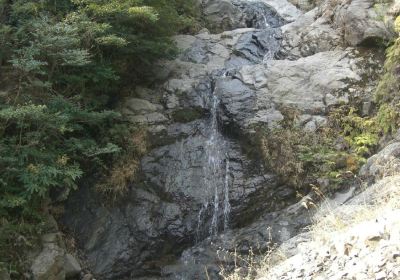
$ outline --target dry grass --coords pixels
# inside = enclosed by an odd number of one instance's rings
[[[224,280],[249,280],[254,279],[260,275],[267,275],[270,268],[275,264],[282,261],[286,258],[282,252],[277,248],[276,244],[272,244],[271,228],[267,228],[266,231],[268,231],[269,236],[269,240],[270,246],[263,256],[256,255],[252,247],[247,254],[243,255],[239,254],[236,250],[232,252],[224,252],[224,257],[220,258],[224,262],[233,262],[233,269],[227,270],[224,266],[220,266],[221,270],[220,274]]]
[[[106,180],[96,185],[96,189],[100,192],[108,195],[112,195],[113,200],[124,194],[128,189],[129,183],[133,181],[137,173],[139,166],[139,160],[135,159],[136,158],[130,159],[125,157],[114,164],[108,175]]]
[[[134,181],[138,173],[140,165],[140,159],[147,151],[148,142],[147,139],[147,133],[145,129],[135,131],[131,134],[128,140],[127,146],[132,148],[127,148],[128,152],[117,160],[110,169],[109,171],[102,181],[96,185],[96,190],[106,195],[113,200],[121,196],[127,192],[130,183]]]
[[[321,205],[321,212],[315,216],[314,224],[310,228],[313,237],[315,241],[324,242],[329,239],[333,233],[338,234],[347,230],[351,227],[364,221],[376,219],[384,213],[398,209],[400,209],[400,175],[396,175],[383,178],[383,179],[370,188],[365,190],[358,198],[354,199],[348,204],[333,208],[327,201]]]
[[[388,161],[387,171],[384,178],[372,186],[367,188],[364,184],[362,194],[353,198],[344,205],[336,205],[319,193],[324,199],[319,208],[309,229],[311,234],[311,241],[316,249],[326,245],[336,237],[349,231],[355,229],[359,225],[364,224],[369,221],[379,220],[383,217],[389,217],[395,215],[400,209],[400,175],[395,175],[389,170],[394,170],[393,162]],[[280,252],[278,247],[266,253],[261,261],[256,262],[253,255],[250,253],[245,262],[241,261],[243,257],[233,255],[242,262],[238,265],[235,261],[235,270],[229,274],[224,271],[223,280],[230,280],[271,279],[270,275],[272,270],[287,259],[285,255]],[[241,267],[244,264],[248,266],[245,268]]]

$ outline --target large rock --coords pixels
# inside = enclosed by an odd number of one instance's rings
[[[221,263],[227,271],[239,268],[234,264],[241,263],[240,256],[246,256],[251,250],[255,262],[258,258],[257,255],[262,254],[271,249],[273,245],[287,242],[303,228],[311,223],[311,212],[304,207],[300,202],[277,212],[271,212],[260,217],[252,223],[243,228],[230,230],[221,235],[217,238],[208,239],[183,252],[181,257],[177,263],[164,267],[162,274],[165,279],[197,279],[201,280],[212,279],[220,279]],[[207,275],[204,271],[207,270]]]
[[[63,268],[64,251],[59,248],[55,247],[46,247],[34,261],[32,267],[33,278],[36,280],[44,280],[48,279],[63,280],[65,279],[65,272]]]
[[[356,60],[350,52],[334,51],[332,52],[324,52],[294,61],[287,60],[275,61],[271,61],[267,67],[263,65],[259,65],[255,67],[243,67],[239,73],[239,77],[243,82],[257,91],[259,98],[259,103],[264,102],[263,106],[271,101],[275,103],[294,107],[306,113],[315,114],[323,114],[328,106],[335,105],[348,102],[348,93],[347,88],[361,80],[361,76],[357,73]]]
[[[337,28],[333,26],[331,20],[319,15],[320,11],[317,7],[311,11],[301,16],[294,22],[286,25],[282,27],[283,37],[283,47],[281,51],[282,56],[292,59],[297,59],[300,57],[310,56],[319,52],[331,51],[336,49],[340,49],[343,44],[342,36]]]
[[[31,267],[32,276],[34,280],[46,280],[50,279],[59,280],[63,280],[78,276],[82,270],[80,265],[76,259],[70,254],[66,253],[64,244],[60,233],[48,233],[42,236],[42,249],[38,255],[33,260]]]
[[[389,4],[374,0],[334,1],[324,1],[317,7],[297,18],[295,22],[286,25],[282,28],[284,36],[283,47],[281,55],[292,59],[312,55],[318,52],[327,51],[344,48],[348,46],[379,46],[395,37],[393,30],[393,16],[390,14],[393,9],[389,10]]]
[[[360,169],[360,176],[361,176],[367,179],[380,179],[387,176],[398,174],[400,171],[400,142],[394,142],[383,149],[378,153],[369,158],[364,166]]]
[[[301,10],[308,11],[312,9],[318,5],[321,1],[322,0],[290,0],[288,1],[297,7],[299,7]]]
[[[291,4],[291,1],[283,0],[261,0],[258,2],[260,2],[274,9],[279,16],[283,18],[286,22],[292,22],[296,20],[302,13],[301,11],[297,9],[294,5]],[[248,2],[256,2],[259,0],[251,0]]]
[[[78,276],[82,270],[82,269],[79,263],[75,258],[75,257],[70,254],[66,254],[64,257],[64,269],[66,278],[72,278]]]
[[[179,251],[188,246],[196,239],[201,239],[213,232],[223,230],[224,208],[219,208],[215,215],[216,189],[218,193],[218,204],[223,205],[225,197],[229,197],[230,210],[229,221],[230,226],[248,223],[263,212],[276,210],[285,207],[284,196],[282,202],[278,202],[280,195],[287,194],[285,186],[279,186],[275,176],[263,173],[262,168],[256,167],[242,154],[238,145],[232,141],[221,141],[222,146],[213,151],[223,156],[227,153],[229,165],[225,162],[216,163],[224,165],[217,174],[211,173],[205,168],[204,161],[211,160],[207,155],[207,123],[198,122],[198,127],[186,124],[189,129],[171,128],[170,133],[183,136],[189,133],[183,140],[152,150],[142,161],[143,185],[133,186],[133,190],[124,203],[110,208],[101,206],[93,193],[84,189],[74,196],[68,207],[69,211],[64,223],[79,237],[80,244],[84,249],[93,272],[105,279],[123,279],[129,275],[137,277],[152,271],[156,273],[160,271],[163,264],[171,262]],[[227,184],[228,194],[223,187],[217,190],[215,186]],[[217,229],[213,229],[214,215],[218,222]],[[278,198],[277,202],[263,205],[263,201],[271,201]]]
[[[352,1],[342,1],[342,6],[332,12],[335,24],[344,31],[344,40],[351,46],[375,44],[380,44],[393,38],[395,34],[394,33],[391,24],[385,21],[385,18],[389,5],[376,0],[354,0]]]
[[[332,51],[320,53],[294,61],[288,60],[278,60],[270,61],[266,64],[260,64],[253,66],[244,66],[232,77],[221,78],[217,81],[215,92],[220,96],[223,107],[223,115],[222,119],[228,126],[234,123],[236,127],[246,130],[253,125],[267,124],[272,125],[283,118],[277,107],[293,107],[301,113],[313,116],[324,115],[331,106],[348,103],[349,99],[349,88],[361,81],[361,75],[362,71],[358,65],[360,61],[349,51]]]
[[[286,186],[279,186],[274,175],[265,173],[262,166],[251,160],[242,152],[240,143],[236,140],[226,138],[220,131],[212,128],[213,115],[219,119],[222,106],[217,106],[213,112],[213,94],[215,81],[223,76],[225,64],[235,50],[242,52],[247,65],[261,61],[269,46],[268,40],[273,41],[276,49],[280,38],[274,38],[275,31],[261,31],[253,29],[243,29],[215,35],[204,32],[194,37],[184,37],[185,41],[180,45],[183,51],[179,59],[164,64],[158,80],[163,81],[158,89],[147,92],[139,88],[135,90],[135,97],[127,98],[121,106],[124,116],[131,121],[138,116],[144,118],[150,114],[159,113],[167,118],[161,122],[145,122],[150,128],[157,127],[161,124],[164,128],[151,139],[156,145],[141,162],[142,175],[140,183],[132,187],[132,191],[119,206],[103,207],[94,194],[85,187],[71,199],[65,221],[68,228],[78,236],[79,242],[85,251],[90,265],[94,273],[105,279],[121,279],[130,275],[137,277],[151,273],[159,274],[164,264],[172,262],[181,251],[197,239],[201,239],[213,232],[222,230],[225,225],[225,218],[231,226],[249,223],[263,212],[272,211],[282,208],[285,203],[271,203],[261,207],[263,202],[281,196],[277,193],[285,193]],[[182,121],[176,117],[182,110],[186,116],[188,111],[201,110],[197,120]],[[219,165],[215,171],[209,170],[210,162]],[[213,221],[218,221],[216,229],[212,229]],[[221,208],[215,209],[215,205],[225,205]],[[230,216],[226,217],[229,208]]]
[[[266,0],[252,1],[230,0],[205,0],[203,4],[203,11],[206,23],[211,30],[219,31],[250,27],[261,28],[268,26],[275,27],[282,26],[284,23],[294,21],[301,13],[297,8],[285,0]]]
[[[260,63],[267,59],[273,59],[280,48],[281,34],[272,28],[252,33],[247,33],[240,37],[233,51],[234,55],[238,56],[250,62],[249,64],[255,64]]]

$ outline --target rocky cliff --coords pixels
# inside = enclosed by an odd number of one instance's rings
[[[133,183],[126,197],[111,205],[105,205],[88,184],[75,193],[68,203],[63,221],[68,231],[75,236],[87,259],[88,265],[97,279],[219,279],[220,265],[230,265],[228,259],[220,255],[235,251],[245,253],[254,247],[259,252],[265,252],[271,244],[286,242],[311,222],[309,212],[297,198],[293,188],[282,183],[276,175],[264,167],[257,152],[251,152],[256,128],[261,126],[274,127],[285,117],[281,108],[290,107],[299,111],[300,126],[309,131],[314,131],[325,125],[330,108],[356,101],[364,106],[365,113],[369,114],[371,97],[382,63],[378,55],[380,44],[393,37],[392,27],[381,19],[379,1],[361,0],[292,1],[280,0],[204,0],[200,4],[207,27],[195,35],[179,35],[175,40],[181,52],[176,60],[160,62],[154,71],[153,86],[132,88],[129,94],[120,104],[120,111],[132,125],[145,127],[150,135],[151,149],[141,161],[140,179]]]

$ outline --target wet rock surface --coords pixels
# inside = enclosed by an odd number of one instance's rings
[[[218,31],[252,27],[252,28],[277,27],[281,26],[285,23],[293,21],[302,13],[294,7],[295,6],[285,0],[257,0],[253,1],[231,0],[206,0],[202,2],[204,9],[203,13],[208,26],[211,30]]]
[[[256,156],[251,156],[246,152],[256,126],[273,126],[283,118],[282,107],[290,106],[299,110],[302,123],[306,129],[314,130],[326,123],[325,116],[330,107],[344,103],[363,94],[364,98],[374,85],[376,73],[367,66],[376,62],[368,53],[348,47],[346,42],[357,45],[370,35],[346,35],[344,42],[342,31],[328,15],[330,11],[338,9],[354,9],[348,5],[329,1],[305,14],[289,2],[281,0],[241,1],[210,0],[202,2],[203,12],[210,29],[221,33],[211,33],[206,29],[195,35],[179,35],[174,38],[182,52],[176,60],[160,62],[155,68],[154,86],[150,88],[138,87],[120,103],[120,111],[131,124],[148,127],[152,148],[141,162],[140,181],[131,186],[130,192],[118,203],[105,204],[90,188],[90,182],[73,195],[68,203],[64,221],[66,228],[76,236],[96,279],[208,279],[218,279],[221,263],[230,267],[232,260],[218,255],[217,251],[230,252],[236,249],[244,253],[251,248],[257,248],[258,252],[265,252],[272,243],[286,242],[310,223],[310,212],[296,198],[294,190],[280,183],[276,176],[266,171]],[[361,5],[364,14],[369,14],[369,6]]]

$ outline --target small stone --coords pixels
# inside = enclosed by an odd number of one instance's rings
[[[372,105],[372,102],[370,101],[365,101],[367,102],[363,102],[362,109],[362,115],[364,116],[368,116],[370,113]]]
[[[349,254],[351,250],[353,247],[353,245],[349,243],[345,243],[344,246],[344,255],[349,256]]]
[[[385,280],[386,278],[386,272],[382,271],[381,271],[375,274],[375,280]]]

